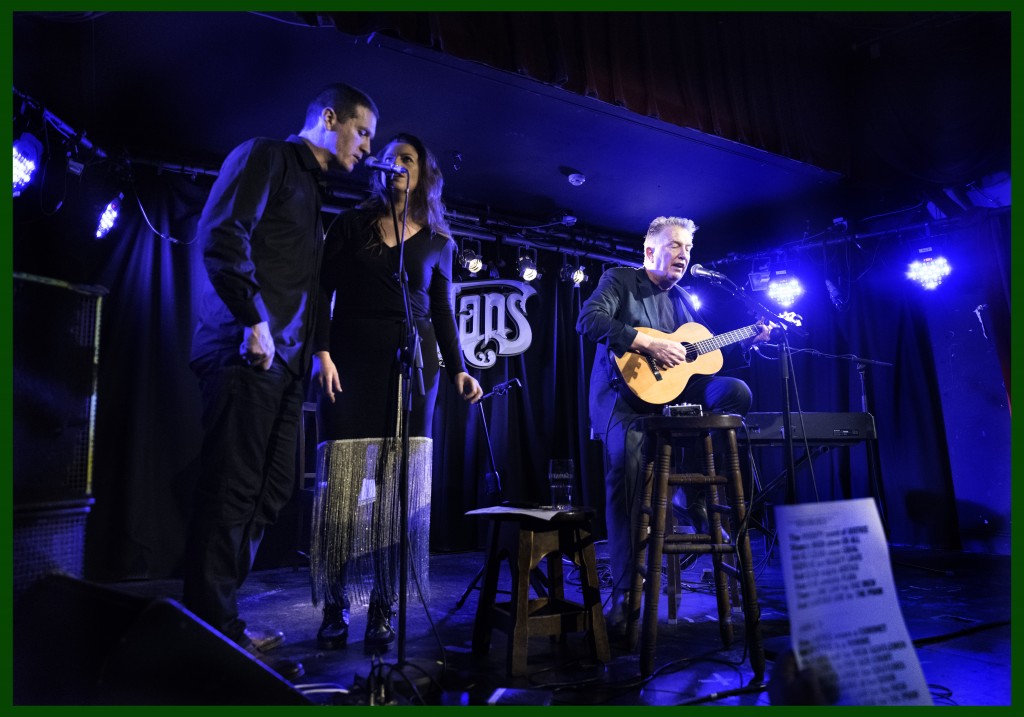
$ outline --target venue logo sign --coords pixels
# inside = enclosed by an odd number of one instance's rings
[[[453,283],[455,309],[462,353],[468,366],[484,369],[494,366],[499,356],[504,357],[519,355],[528,349],[532,341],[532,331],[526,316],[526,300],[537,292],[526,282],[500,279],[474,282]]]

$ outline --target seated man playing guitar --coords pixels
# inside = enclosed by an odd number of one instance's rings
[[[702,405],[706,412],[746,415],[753,397],[746,383],[736,378],[711,375],[723,366],[719,348],[733,342],[750,345],[768,340],[770,327],[759,324],[715,337],[696,321],[696,313],[677,283],[686,273],[697,227],[691,219],[661,216],[652,221],[645,236],[643,268],[615,267],[604,272],[591,296],[583,303],[576,331],[598,344],[591,376],[589,407],[593,436],[604,441],[606,502],[605,514],[613,582],[612,608],[609,614],[609,628],[619,627],[625,620],[624,607],[634,563],[633,523],[640,493],[642,434],[633,427],[635,417],[660,411],[660,404],[685,402]]]

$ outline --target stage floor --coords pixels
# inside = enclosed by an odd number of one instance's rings
[[[744,649],[742,611],[733,611],[738,640],[729,650],[721,647],[711,584],[702,580],[711,560],[703,556],[683,572],[683,591],[677,624],[667,623],[667,600],[662,599],[654,676],[641,679],[637,655],[613,643],[611,664],[602,665],[591,658],[583,634],[574,634],[561,644],[542,637],[530,640],[528,676],[513,679],[506,676],[506,636],[495,630],[487,657],[474,657],[470,647],[479,591],[471,588],[484,559],[482,551],[431,556],[429,609],[413,594],[406,609],[405,670],[398,671],[396,646],[377,657],[363,652],[364,609],[353,609],[349,647],[336,651],[318,650],[315,640],[321,613],[311,605],[308,568],[301,564],[254,572],[241,590],[240,613],[251,624],[281,629],[287,642],[271,654],[301,661],[306,673],[293,684],[316,704],[366,704],[368,678],[384,675],[403,687],[392,698],[401,703],[467,705],[501,704],[604,705],[682,705],[687,704],[768,705],[767,691],[733,694],[750,683],[752,673]],[[1010,557],[893,547],[891,557],[901,607],[935,705],[1011,705]],[[767,556],[764,540],[753,539],[763,631],[770,675],[773,660],[788,647],[788,624],[779,556]],[[179,580],[122,582],[111,587],[139,596],[180,598]],[[578,599],[578,576],[566,566],[567,598]],[[508,589],[507,569],[503,569],[499,589]],[[598,559],[604,575],[606,560],[598,543]]]

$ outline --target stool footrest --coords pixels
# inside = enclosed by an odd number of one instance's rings
[[[670,539],[672,538],[667,535],[663,548],[663,553],[667,555],[688,554],[696,554],[700,555],[709,554],[729,555],[735,553],[735,546],[728,544],[688,543],[680,543]]]
[[[739,569],[732,565],[728,563],[723,562],[720,567],[721,571],[722,570],[735,579],[739,579],[741,574]]]
[[[710,476],[702,473],[670,473],[668,477],[669,485],[725,485],[728,481],[728,477],[723,475],[714,475]]]

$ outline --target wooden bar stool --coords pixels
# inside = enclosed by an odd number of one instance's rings
[[[720,635],[724,645],[732,645],[734,634],[731,612],[730,584],[738,581],[745,621],[745,631],[755,682],[763,682],[765,663],[751,549],[746,526],[747,507],[743,489],[736,435],[742,419],[734,415],[711,414],[703,416],[650,416],[638,420],[638,427],[645,435],[644,477],[637,537],[636,569],[629,597],[627,634],[630,647],[636,646],[637,622],[642,599],[642,627],[640,635],[640,669],[644,676],[653,673],[663,555],[710,554],[713,566]],[[671,493],[675,486],[703,486],[706,491],[709,533],[666,534],[666,526],[670,525]],[[704,473],[671,473],[674,451],[694,447],[702,452]],[[713,431],[723,435],[726,452],[726,475],[717,474],[712,439]],[[728,498],[728,505],[721,498]]]
[[[549,521],[519,513],[496,513],[487,515],[493,521],[474,627],[473,654],[483,657],[489,651],[492,629],[501,629],[508,635],[507,668],[510,676],[526,675],[529,637],[544,635],[563,639],[567,633],[586,631],[590,649],[597,660],[606,663],[610,661],[610,650],[602,611],[591,526],[592,510],[578,508],[558,513]],[[565,600],[562,566],[563,554],[580,566],[583,604]],[[497,603],[496,598],[500,564],[505,558],[510,564],[512,581],[510,602]],[[531,575],[545,557],[546,565],[547,595],[530,598]]]

